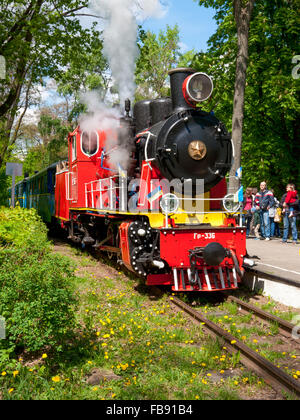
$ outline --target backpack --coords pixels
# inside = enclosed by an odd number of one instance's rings
[[[280,223],[282,220],[282,210],[279,206],[276,210],[274,218],[274,222]]]

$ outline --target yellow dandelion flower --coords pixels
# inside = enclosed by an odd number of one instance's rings
[[[19,371],[17,370],[12,372],[14,373],[13,374],[14,378],[19,374]]]
[[[235,344],[236,342],[236,340],[232,340],[231,343],[231,344]]]
[[[58,375],[53,377],[52,376],[52,381],[56,383],[60,382],[60,376]]]
[[[3,376],[6,376],[7,373],[4,371],[0,374]]]
[[[14,390],[14,388],[10,388],[8,392],[9,392],[10,395]]]
[[[45,352],[42,356],[42,359],[46,359],[48,357],[46,353]]]

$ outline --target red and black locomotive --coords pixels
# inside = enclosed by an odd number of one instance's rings
[[[115,257],[130,270],[145,278],[148,285],[170,285],[174,291],[211,291],[237,288],[243,273],[242,265],[246,252],[246,231],[238,222],[232,199],[229,206],[225,177],[231,167],[234,158],[231,138],[223,124],[211,113],[205,112],[196,106],[210,97],[214,86],[208,75],[188,69],[175,69],[170,71],[171,97],[137,102],[130,117],[130,103],[126,102],[126,115],[118,121],[118,128],[99,127],[94,131],[78,127],[68,138],[69,152],[68,161],[57,164],[55,171],[55,208],[52,215],[68,233],[68,237],[73,241],[108,253],[111,258]]]

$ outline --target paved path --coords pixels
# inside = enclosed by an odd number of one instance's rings
[[[257,240],[250,238],[247,241],[247,250],[250,257],[257,256],[261,259],[253,259],[257,263],[256,268],[267,273],[280,276],[289,279],[298,281],[300,285],[300,244],[295,245],[290,241],[286,244],[282,243],[280,239],[273,239],[269,241],[261,240]]]

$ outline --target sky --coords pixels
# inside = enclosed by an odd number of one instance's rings
[[[210,37],[216,31],[217,26],[213,18],[215,13],[213,9],[208,9],[202,6],[200,7],[196,1],[192,0],[164,0],[168,5],[164,17],[148,19],[142,23],[143,28],[158,34],[160,30],[165,30],[167,25],[174,27],[177,23],[180,30],[181,51],[183,52],[194,49],[196,51],[207,51],[207,42]],[[55,86],[48,80],[46,86],[40,86],[40,92],[42,101],[45,106],[49,106],[61,102],[61,98],[57,95]],[[95,19],[87,17],[80,17],[81,24],[85,27],[90,27],[92,23]],[[38,114],[34,108],[27,113],[29,119],[38,118]],[[100,20],[100,29],[102,29]]]
[[[150,30],[153,32],[158,33],[161,29],[165,29],[167,25],[173,26],[179,24],[181,42],[186,50],[194,49],[197,51],[207,51],[207,42],[211,35],[215,33],[217,26],[213,18],[216,11],[210,8],[200,7],[196,1],[192,0],[168,0],[169,5],[168,10],[164,17],[159,19],[150,19],[144,22],[143,26],[145,30]]]

